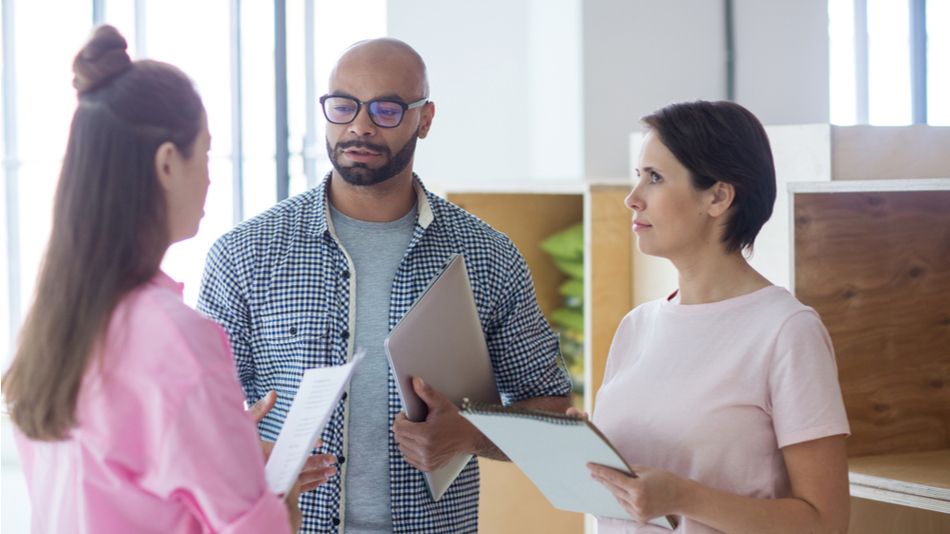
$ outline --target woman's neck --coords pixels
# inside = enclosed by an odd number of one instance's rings
[[[773,284],[747,264],[741,252],[727,253],[720,246],[718,250],[710,250],[673,262],[678,271],[680,304],[700,304],[716,302],[748,294]]]

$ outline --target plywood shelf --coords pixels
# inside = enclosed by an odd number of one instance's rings
[[[883,455],[849,458],[849,477],[852,496],[878,501],[924,509],[950,514],[950,449],[916,453]]]
[[[518,183],[473,187],[442,192],[446,198],[507,235],[522,253],[531,271],[540,309],[547,317],[564,302],[557,288],[568,278],[556,268],[550,256],[540,248],[540,241],[583,220],[588,237],[585,241],[585,397],[579,404],[589,411],[602,378],[611,340],[619,322],[632,307],[632,255],[633,237],[630,228],[630,213],[622,202],[631,187],[628,182],[586,183]],[[522,472],[513,464],[480,459],[481,473],[480,531],[503,534],[521,532],[545,532],[553,534],[578,534],[584,532],[584,515],[555,509]]]
[[[927,179],[861,180],[843,181],[809,182],[792,182],[788,184],[789,193],[817,193],[888,192],[941,191],[950,190],[950,178],[929,178]]]

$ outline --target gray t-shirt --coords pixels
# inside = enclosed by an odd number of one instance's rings
[[[388,335],[391,290],[395,275],[412,239],[417,211],[415,207],[399,220],[385,223],[359,221],[344,215],[330,205],[330,213],[336,236],[356,267],[351,282],[356,287],[354,347],[366,351],[365,358],[351,380],[349,391],[348,450],[346,458],[344,531],[348,534],[392,532],[389,454],[389,413],[388,384],[389,368],[383,344],[384,338]]]

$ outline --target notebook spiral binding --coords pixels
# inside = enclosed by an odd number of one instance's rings
[[[464,413],[477,414],[496,415],[536,420],[558,425],[568,425],[572,426],[585,424],[585,418],[579,414],[563,414],[535,409],[510,406],[486,404],[471,401],[467,397],[463,399],[461,410]]]

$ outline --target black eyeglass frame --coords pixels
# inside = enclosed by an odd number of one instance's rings
[[[424,98],[415,102],[409,104],[395,100],[383,99],[372,100],[368,102],[362,102],[352,97],[340,95],[327,94],[320,97],[319,100],[324,116],[328,122],[339,125],[352,123],[358,116],[363,106],[369,107],[372,104],[380,102],[395,104],[402,108],[398,123],[394,125],[390,126],[379,124],[375,116],[372,112],[368,112],[371,120],[376,126],[383,128],[396,128],[400,126],[405,115],[408,110],[420,107],[429,102],[428,98]],[[327,114],[325,103],[329,98],[343,98],[357,103],[357,107],[352,119],[344,122],[338,122],[331,120]]]

